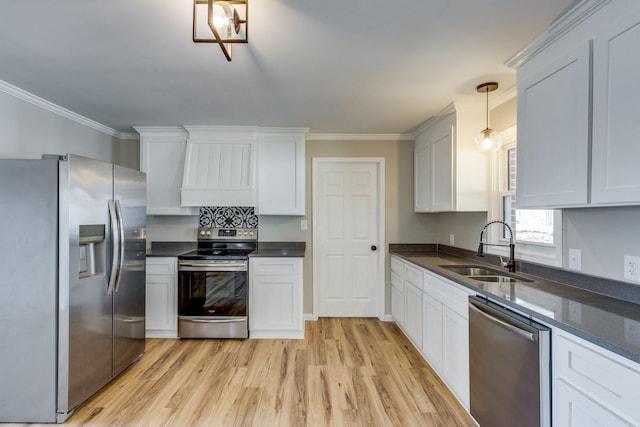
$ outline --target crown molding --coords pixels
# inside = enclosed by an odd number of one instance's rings
[[[398,134],[333,134],[311,133],[307,135],[306,140],[321,140],[344,141],[385,141],[408,140],[413,140],[415,135],[406,133]]]
[[[612,0],[583,0],[552,23],[549,28],[530,43],[505,62],[505,65],[516,70],[547,47],[607,4]]]
[[[134,133],[124,133],[109,127],[55,104],[8,83],[4,81],[0,80],[0,91],[38,107],[103,133],[122,140],[138,140],[138,135]]]

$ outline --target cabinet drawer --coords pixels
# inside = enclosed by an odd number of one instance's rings
[[[399,259],[393,256],[391,258],[391,272],[396,274],[397,276],[402,277],[404,274],[404,262]]]
[[[403,289],[403,282],[402,277],[398,275],[394,272],[391,272],[391,286],[400,290]]]
[[[177,257],[151,257],[146,259],[146,275],[174,275],[177,270]]]
[[[423,273],[419,269],[412,267],[406,264],[405,267],[404,280],[409,283],[413,285],[421,291],[422,291],[423,287]]]
[[[300,260],[289,258],[271,258],[269,259],[251,260],[250,266],[253,275],[298,275],[301,269],[301,264]]]
[[[432,297],[436,299],[455,312],[468,319],[468,296],[472,294],[472,291],[468,291],[458,285],[426,272],[424,274],[424,291]]]
[[[557,378],[569,384],[574,388],[589,396],[593,400],[621,415],[625,419],[629,418],[635,421],[640,421],[640,410],[637,397],[637,388],[640,383],[640,366],[616,355],[578,338],[559,331],[555,335],[553,369]]]

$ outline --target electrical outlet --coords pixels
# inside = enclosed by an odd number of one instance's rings
[[[569,269],[579,271],[581,271],[581,250],[577,249],[569,249]]]
[[[308,221],[306,219],[302,219],[300,222],[300,229],[303,230],[303,231],[308,229]]]
[[[629,319],[624,319],[624,341],[636,347],[640,347],[640,322]]]
[[[624,279],[634,281],[640,282],[640,257],[625,255],[624,258]]]
[[[579,303],[574,301],[570,301],[568,302],[569,320],[572,322],[576,324],[581,324],[582,322],[582,305]]]
[[[454,234],[450,234],[449,237],[449,244],[450,246],[454,246],[455,244],[455,236]]]

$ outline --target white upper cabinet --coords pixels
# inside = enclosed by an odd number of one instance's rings
[[[559,58],[549,58],[548,66],[528,76],[525,69],[518,73],[518,102],[517,199],[518,207],[535,207],[551,205],[557,207],[587,204],[588,189],[589,145],[588,129],[589,125],[590,65],[590,43],[584,43]]]
[[[194,215],[198,213],[197,209],[182,206],[180,199],[180,189],[182,185],[183,171],[187,133],[182,127],[135,127],[140,135],[140,169],[147,174],[147,215]]]
[[[638,115],[638,100],[640,100],[640,58],[637,54],[640,48],[640,17],[636,15],[623,21],[596,35],[594,42],[593,101],[592,204],[640,204],[640,119]]]
[[[441,113],[427,121],[415,136],[414,167],[414,212],[484,211],[488,210],[488,157],[476,151],[473,142],[475,135],[485,127],[485,112],[480,103],[469,104],[453,103]]]
[[[603,0],[585,0],[560,19],[544,34],[509,61],[508,65],[518,68],[518,177],[517,194],[518,206],[524,208],[546,208],[640,204],[640,170],[637,166],[640,155],[640,121],[637,116],[637,100],[640,96],[640,85],[637,77],[640,73],[640,58],[635,53],[640,45],[640,2],[628,0],[609,1]]]
[[[305,140],[307,129],[273,129],[271,130],[259,130],[256,136],[257,142],[257,198],[256,213],[260,215],[305,215]]]
[[[254,189],[255,133],[254,128],[240,127],[200,126],[184,126],[190,136],[187,141],[183,181],[181,192],[181,203],[185,206],[255,206]]]
[[[181,127],[135,127],[140,134],[141,170],[147,173],[147,214],[152,215],[197,215],[199,206],[240,206],[255,207],[258,215],[305,215],[305,140],[308,128],[272,128],[205,126],[186,126]]]

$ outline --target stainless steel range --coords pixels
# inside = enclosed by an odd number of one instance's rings
[[[182,338],[248,338],[248,255],[257,248],[257,229],[227,228],[223,229],[213,228],[200,228],[198,235],[198,249],[178,257],[178,336]]]

